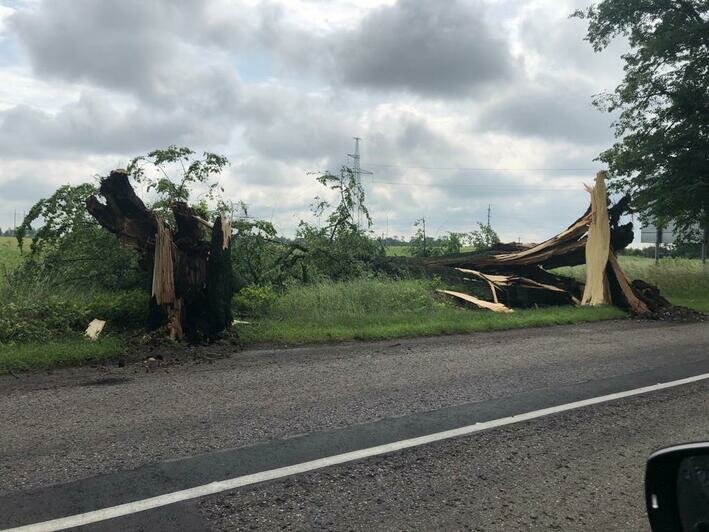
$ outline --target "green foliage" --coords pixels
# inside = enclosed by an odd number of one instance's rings
[[[491,248],[495,244],[499,243],[499,238],[495,231],[489,226],[478,222],[479,229],[466,233],[460,233],[450,232],[440,239],[435,239],[425,236],[425,225],[421,223],[418,230],[410,240],[408,248],[408,253],[412,256],[421,257],[460,253],[465,245],[469,251],[484,251]],[[417,224],[424,221],[420,220]]]
[[[242,315],[257,316],[264,315],[274,304],[277,300],[278,296],[271,286],[267,285],[262,286],[256,285],[243,287],[233,298],[233,307],[235,312]]]
[[[250,217],[245,205],[239,204],[240,214],[236,214],[232,222],[232,262],[236,289],[250,285],[271,285],[282,288],[300,273],[299,259],[303,256],[303,251],[299,246],[278,238],[277,231],[271,222]]]
[[[95,292],[90,294],[73,292],[59,292],[39,294],[28,297],[18,293],[8,292],[4,294],[5,302],[0,308],[0,343],[19,343],[33,341],[39,341],[82,334],[91,320],[96,318],[108,321],[112,330],[120,330],[140,327],[145,323],[148,304],[148,294],[142,291],[135,290],[124,292]]]
[[[484,251],[489,249],[494,245],[500,242],[499,238],[497,234],[490,225],[484,224],[478,222],[479,229],[468,233],[468,242],[473,251]]]
[[[600,109],[621,113],[615,124],[616,143],[600,155],[600,159],[608,164],[612,174],[611,189],[631,192],[634,205],[645,218],[655,219],[660,223],[674,219],[677,229],[685,231],[698,222],[705,230],[709,226],[709,120],[709,3],[704,0],[649,1],[645,0],[605,0],[573,15],[589,21],[587,39],[597,51],[603,50],[617,35],[627,35],[631,50],[623,56],[625,77],[613,94],[599,96],[595,102]]]
[[[92,293],[81,303],[88,320],[96,318],[108,321],[113,330],[118,329],[122,330],[142,328],[147,320],[148,308],[150,296],[148,292],[143,290],[129,290],[125,291],[97,292]]]
[[[85,203],[87,198],[97,192],[97,188],[92,184],[87,183],[76,186],[68,185],[61,186],[48,198],[39,200],[30,210],[16,232],[16,237],[20,250],[22,250],[25,236],[32,228],[32,224],[41,218],[44,223],[36,232],[31,243],[31,251],[33,255],[38,255],[47,249],[56,248],[70,234],[74,231],[83,229],[94,224],[86,209]]]
[[[207,200],[219,200],[222,189],[214,177],[219,175],[229,163],[227,157],[204,151],[202,158],[196,158],[194,151],[189,148],[172,145],[167,148],[154,150],[147,154],[134,158],[127,167],[128,174],[138,183],[145,184],[148,192],[157,193],[157,200],[151,205],[152,209],[162,214],[167,220],[171,219],[170,206],[177,202],[188,203],[206,218],[210,218]],[[192,194],[200,188],[202,189],[199,197],[193,202]],[[228,210],[227,206],[220,200],[218,210]]]
[[[9,343],[45,340],[54,337],[69,335],[79,331],[87,326],[85,309],[73,302],[55,298],[47,298],[39,300],[19,300],[5,303],[0,308],[0,343]]]
[[[65,185],[59,188],[50,197],[37,201],[18,228],[16,239],[21,249],[25,241],[25,236],[40,219],[42,223],[35,231],[30,246],[30,253],[19,269],[12,273],[12,283],[26,286],[68,286],[95,287],[102,290],[130,288],[147,285],[147,275],[139,269],[135,252],[121,246],[117,238],[107,232],[88,214],[85,204],[87,198],[96,192],[96,187],[89,183],[76,186]]]
[[[453,254],[460,253],[463,247],[464,243],[464,239],[466,235],[463,233],[448,232],[444,237],[440,239],[440,246],[442,254]]]
[[[334,239],[341,233],[359,232],[361,219],[364,216],[367,228],[371,227],[372,221],[365,204],[365,193],[353,170],[343,165],[338,176],[328,172],[318,175],[317,181],[338,193],[339,201],[333,210],[326,216],[327,224],[325,229],[329,234],[330,241]],[[315,215],[319,217],[332,206],[329,202],[316,197],[316,204],[314,208]]]
[[[337,280],[354,279],[371,273],[373,265],[378,259],[384,256],[384,248],[372,238],[368,231],[360,227],[361,218],[364,218],[367,230],[371,225],[371,219],[365,204],[364,190],[351,169],[344,166],[338,176],[328,173],[318,176],[317,180],[322,184],[337,192],[339,200],[335,206],[318,197],[312,211],[317,218],[325,217],[326,223],[322,228],[304,221],[300,222],[296,238],[296,250],[303,253],[291,253],[291,257],[298,260],[300,269],[300,281],[305,282],[324,279]],[[324,212],[328,209],[333,209],[328,213]]]

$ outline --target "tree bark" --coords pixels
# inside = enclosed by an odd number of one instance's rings
[[[203,219],[185,203],[177,202],[171,206],[175,224],[174,228],[167,226],[156,213],[147,208],[133,190],[126,171],[116,169],[101,181],[99,192],[105,203],[94,196],[87,198],[87,210],[105,229],[117,235],[122,243],[137,250],[141,266],[153,276],[148,323],[149,330],[165,328],[171,338],[186,338],[191,341],[214,340],[232,325],[231,311],[232,281],[230,248],[231,238],[229,223],[219,217],[214,226]]]

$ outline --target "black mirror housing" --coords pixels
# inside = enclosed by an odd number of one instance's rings
[[[651,455],[647,463],[645,483],[647,512],[653,532],[709,532],[709,442],[678,445],[659,450]]]

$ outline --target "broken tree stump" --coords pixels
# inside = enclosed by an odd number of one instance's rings
[[[122,244],[138,250],[140,266],[152,274],[152,282],[148,329],[153,330],[164,328],[171,338],[186,338],[192,341],[213,340],[231,325],[232,270],[230,249],[231,243],[231,230],[228,222],[219,216],[213,225],[202,218],[184,202],[176,202],[171,205],[174,227],[169,226],[136,195],[124,170],[115,170],[101,180],[99,191],[103,203],[95,196],[88,197],[86,204],[87,209],[100,225],[118,237]]]

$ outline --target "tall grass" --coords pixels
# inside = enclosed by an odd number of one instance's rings
[[[15,238],[0,236],[0,286],[5,282],[5,278],[7,273],[15,268],[20,264],[22,257]]]
[[[410,336],[422,336],[550,325],[556,325],[623,317],[624,313],[614,308],[590,308],[558,307],[518,311],[512,314],[496,314],[491,312],[466,309],[435,293],[429,282],[416,280],[394,281],[366,279],[343,283],[328,283],[294,288],[278,298],[260,318],[256,318],[255,323],[239,326],[239,333],[245,344],[262,343],[295,344],[362,339],[380,339]]]
[[[674,304],[688,306],[704,312],[709,311],[709,266],[703,267],[701,261],[696,259],[662,258],[657,265],[654,260],[644,257],[620,256],[619,260],[625,272],[631,280],[640,279],[655,285],[660,289],[662,294]],[[585,266],[580,266],[559,268],[554,271],[563,275],[568,275],[583,281],[585,277]]]

